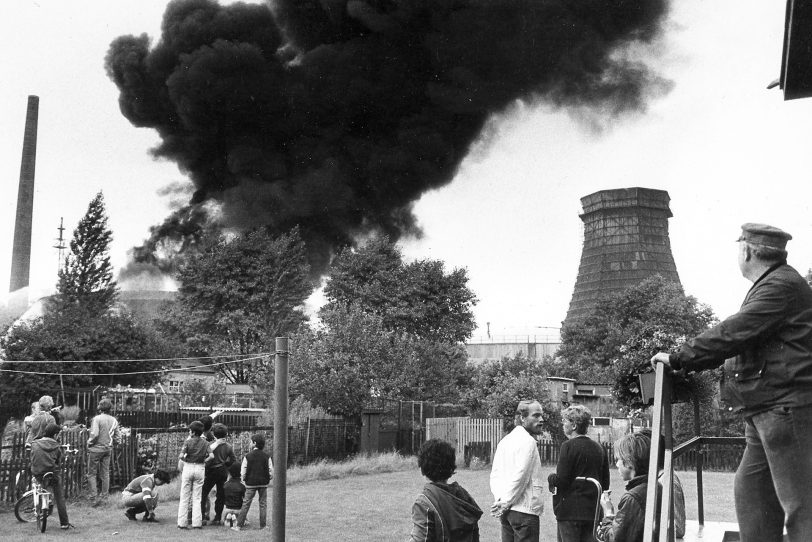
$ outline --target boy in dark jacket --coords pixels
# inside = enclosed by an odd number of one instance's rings
[[[616,514],[608,493],[604,492],[600,499],[604,515],[599,531],[598,539],[603,542],[642,542],[644,535],[645,512],[647,492],[647,483],[650,455],[650,437],[641,433],[625,435],[615,443],[616,464],[620,475],[627,482],[626,491],[619,502]],[[654,539],[658,536],[655,532]]]
[[[241,467],[241,477],[246,490],[236,526],[231,529],[239,532],[244,525],[254,494],[259,494],[259,515],[260,529],[265,529],[267,517],[267,490],[273,476],[273,463],[270,455],[264,451],[265,443],[264,435],[256,434],[251,437],[254,444],[253,449],[243,459]]]
[[[63,492],[61,487],[60,474],[63,455],[61,446],[56,439],[61,429],[57,424],[51,423],[44,429],[42,437],[32,441],[31,446],[31,473],[40,483],[47,473],[53,473],[50,488],[53,494],[57,509],[62,530],[73,528],[69,521]]]
[[[233,462],[229,468],[229,476],[228,480],[224,485],[224,501],[225,509],[223,512],[224,523],[229,527],[237,525],[238,515],[241,509],[246,490],[240,479],[241,477],[241,463]]]
[[[448,480],[456,470],[456,451],[448,442],[437,439],[431,439],[422,445],[418,453],[418,464],[422,473],[429,481],[418,496],[412,508],[413,525],[409,542],[479,542],[478,521],[483,512],[467,491],[456,482],[448,484]]]
[[[209,495],[212,488],[216,486],[215,514],[211,525],[220,525],[222,512],[224,504],[224,485],[228,477],[230,465],[236,462],[236,458],[232,446],[225,441],[227,434],[227,427],[223,424],[217,423],[212,426],[212,432],[215,439],[210,445],[213,457],[206,465],[202,493],[202,499],[203,521],[204,525],[208,522],[210,508]]]

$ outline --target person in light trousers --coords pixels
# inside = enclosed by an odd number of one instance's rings
[[[189,525],[188,513],[191,506],[192,512],[191,528],[202,528],[202,509],[201,505],[202,493],[205,471],[205,464],[213,458],[213,454],[207,441],[201,437],[204,427],[200,421],[194,421],[189,426],[190,436],[184,443],[179,456],[179,468],[182,463],[181,490],[178,512],[178,528],[187,529]]]

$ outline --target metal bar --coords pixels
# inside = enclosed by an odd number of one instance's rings
[[[672,453],[673,447],[671,389],[670,382],[666,382],[662,391],[663,425],[663,443],[664,447],[663,462],[663,478],[662,482],[663,490],[661,494],[661,505],[659,538],[661,542],[674,542],[673,511],[673,470]],[[652,458],[659,463],[659,455],[651,454]],[[659,432],[655,437],[659,444]]]
[[[288,401],[288,363],[289,341],[288,337],[276,337],[275,382],[274,437],[273,448],[274,470],[272,512],[273,542],[285,542],[286,490],[287,451]]]
[[[656,458],[659,457],[660,438],[652,438],[650,455],[656,460],[650,462],[648,480],[644,526],[644,535],[643,542],[653,542],[653,535],[657,503],[658,468]],[[654,407],[652,417],[652,436],[659,436],[662,424],[663,388],[666,383],[665,365],[656,363],[655,380]]]

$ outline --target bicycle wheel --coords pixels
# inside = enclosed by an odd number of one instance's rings
[[[20,498],[16,502],[14,510],[15,515],[18,521],[23,522],[32,522],[36,521],[36,511],[34,503],[34,496],[33,491],[28,491]]]
[[[39,530],[43,533],[46,531],[47,524],[48,510],[43,508],[42,513],[38,515],[38,526]]]

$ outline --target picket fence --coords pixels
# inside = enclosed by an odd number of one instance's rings
[[[504,436],[504,419],[474,419],[466,417],[455,417],[451,418],[430,418],[426,420],[426,439],[437,438],[448,441],[455,447],[457,454],[457,464],[468,466],[474,458],[487,465],[493,457],[498,443]],[[694,450],[678,458],[674,463],[674,469],[690,471],[695,469],[698,453],[703,455],[704,470],[727,471],[735,471],[741,459],[744,450],[743,446],[734,445],[725,447],[709,446],[699,450]],[[545,465],[556,465],[559,458],[561,443],[550,440],[539,440],[538,446],[541,462]],[[611,467],[615,462],[613,446],[611,442],[601,442]]]
[[[13,502],[30,487],[30,454],[25,448],[25,434],[17,433],[12,437],[10,445],[4,447],[0,465],[0,502]],[[60,474],[63,490],[67,497],[76,497],[86,491],[88,484],[86,477],[87,469],[87,449],[88,429],[83,427],[65,429],[60,435],[60,443],[77,452],[65,454]],[[124,487],[134,475],[136,468],[137,443],[135,433],[123,438],[120,445],[114,447],[111,460],[111,487],[116,488]],[[19,473],[19,483],[17,479]]]

